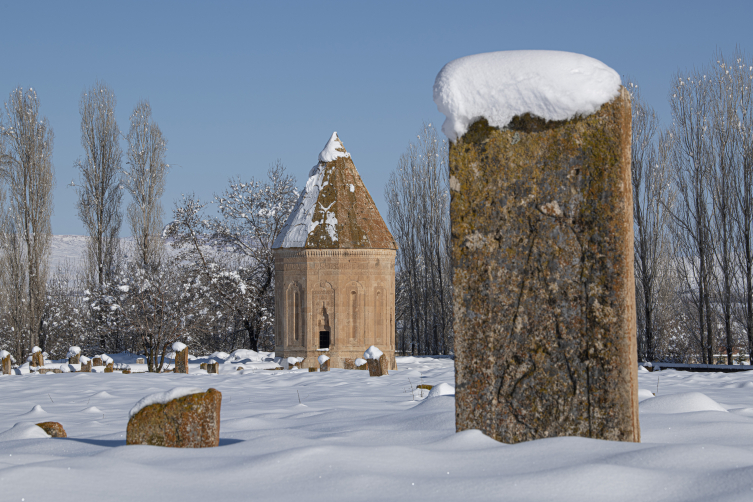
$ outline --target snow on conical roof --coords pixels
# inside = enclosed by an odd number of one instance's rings
[[[396,244],[349,155],[335,131],[320,154],[318,163],[309,171],[309,177],[296,205],[274,243],[272,248],[343,249],[355,248],[388,249],[398,249]]]

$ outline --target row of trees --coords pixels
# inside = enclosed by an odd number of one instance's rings
[[[636,291],[638,311],[639,357],[644,360],[675,360],[688,362],[733,364],[734,354],[753,354],[753,62],[738,50],[730,59],[719,53],[711,64],[690,72],[680,72],[675,75],[669,97],[673,123],[662,130],[655,112],[642,98],[636,84],[629,84],[633,99],[633,138],[632,161],[634,208]]]
[[[54,187],[52,129],[39,112],[39,101],[34,90],[16,89],[10,96],[0,120],[0,345],[22,361],[36,344],[55,357],[63,357],[71,345],[81,346],[87,353],[131,351],[146,354],[150,370],[159,372],[171,343],[179,338],[199,352],[244,348],[273,350],[274,289],[271,244],[281,229],[297,198],[295,182],[279,161],[269,169],[267,180],[231,180],[227,190],[204,203],[191,194],[175,204],[173,222],[164,228],[161,200],[170,166],[166,161],[167,143],[147,101],[138,101],[131,115],[129,131],[123,136],[115,117],[116,97],[106,84],[99,82],[83,92],[80,101],[82,157],[75,162],[78,214],[88,234],[83,264],[67,264],[48,272],[51,236],[52,191]],[[125,214],[132,236],[125,245],[119,237],[123,216],[121,207],[124,191],[131,197]]]

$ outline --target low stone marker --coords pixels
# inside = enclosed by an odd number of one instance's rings
[[[205,370],[207,370],[207,363],[200,363],[200,369]]]
[[[94,356],[96,357],[92,358],[92,366],[97,367],[102,366],[104,365],[101,356]]]
[[[218,374],[219,372],[219,363],[215,361],[211,361],[209,362],[208,362],[206,367],[207,373],[214,374]]]
[[[632,199],[631,184],[631,97],[620,84],[619,74],[597,60],[577,54],[551,51],[511,51],[468,56],[447,64],[436,78],[433,96],[439,110],[448,116],[442,129],[451,141],[449,154],[454,307],[457,430],[475,429],[508,444],[560,435],[639,442]]]
[[[373,345],[363,353],[368,365],[368,369],[371,377],[383,376],[388,374],[388,362],[386,357],[382,351]]]
[[[30,363],[30,367],[44,367],[44,360],[43,353],[41,347],[35,346],[32,350],[32,359]]]
[[[81,356],[80,359],[80,372],[91,372],[92,370],[92,364],[91,359],[85,356]]]
[[[176,342],[172,344],[172,348],[175,353],[175,365],[174,372],[188,374],[188,349],[186,345],[180,342]]]
[[[320,371],[324,372],[326,371],[330,371],[330,359],[328,356],[324,355],[320,355],[318,358],[319,367]]]
[[[145,358],[140,358],[142,357],[138,358],[137,357],[136,364],[146,364],[145,362]]]
[[[44,422],[36,424],[36,425],[41,428],[49,435],[54,438],[67,438],[67,434],[63,427],[60,423],[56,422]]]
[[[71,346],[68,351],[67,356],[69,364],[80,364],[81,350],[78,346]]]
[[[8,351],[4,350],[0,350],[0,359],[2,366],[2,375],[8,375],[12,374],[12,356]]]
[[[132,409],[127,427],[126,444],[131,445],[147,445],[188,448],[214,447],[219,445],[221,400],[223,395],[215,389],[211,388],[204,392],[199,389],[185,388],[176,388],[163,393],[153,394],[142,399]]]
[[[114,369],[114,365],[112,361],[110,362],[108,362],[104,370],[105,373],[113,373]]]
[[[309,367],[308,370],[310,372],[315,372],[319,371],[319,369],[314,367]]]
[[[367,370],[369,369],[367,360],[361,358],[357,358],[354,362],[354,369],[359,370]]]

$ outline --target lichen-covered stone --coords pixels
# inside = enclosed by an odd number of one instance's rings
[[[320,371],[317,368],[313,367],[309,367],[308,370],[310,372],[315,372]]]
[[[56,422],[44,422],[36,424],[36,425],[41,428],[49,435],[54,438],[67,438],[67,434],[63,427],[60,423]]]
[[[87,361],[81,363],[79,372],[91,372],[92,368],[92,364],[91,360],[87,360]]]
[[[174,372],[187,374],[189,373],[188,358],[188,349],[187,347],[180,351],[175,354],[175,365]]]
[[[109,362],[105,367],[104,372],[107,373],[113,373],[114,369],[113,362]]]
[[[385,354],[381,354],[380,359],[367,359],[367,363],[370,376],[373,377],[383,376],[388,374],[388,370],[389,364],[387,358]]]
[[[102,358],[98,356],[92,358],[92,366],[97,367],[105,365],[103,363],[103,362]]]
[[[200,369],[205,370],[207,370],[207,363],[200,363]]]
[[[174,399],[164,404],[153,404],[145,407],[130,418],[127,427],[126,443],[130,445],[138,444],[145,445],[191,448],[213,447],[219,445],[220,424],[221,392],[211,388],[206,392],[188,395],[180,398]]]
[[[208,373],[213,374],[218,374],[219,372],[219,364],[218,362],[214,362],[212,363],[207,363],[206,369]]]
[[[456,430],[477,429],[506,444],[553,436],[576,436],[637,442],[640,438],[637,393],[631,178],[630,167],[631,111],[628,93],[623,88],[619,96],[592,115],[561,122],[546,122],[530,115],[518,116],[503,130],[491,127],[482,118],[450,147],[450,172],[456,368]]]

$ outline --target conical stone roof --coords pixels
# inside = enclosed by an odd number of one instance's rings
[[[339,249],[398,249],[395,241],[364,184],[349,154],[338,137],[335,131],[319,155],[319,163],[311,169],[306,185],[294,209],[274,243],[272,248]]]

